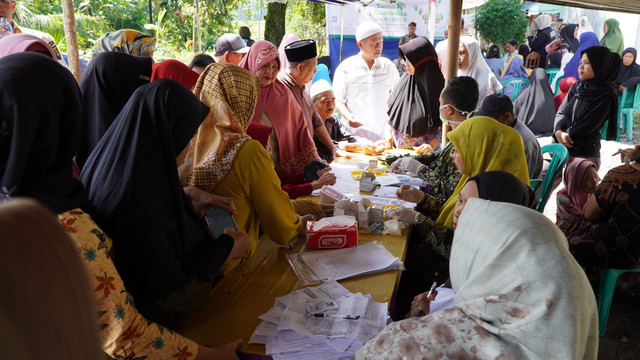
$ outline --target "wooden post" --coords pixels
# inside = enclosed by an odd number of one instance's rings
[[[199,4],[199,0],[195,0],[195,9],[197,22],[196,26],[198,37],[198,53],[202,53],[202,49],[201,28],[200,15]]]
[[[62,0],[62,5],[64,21],[64,28],[66,40],[68,61],[71,72],[79,84],[81,80],[81,70],[79,60],[79,55],[76,31],[76,24],[73,5],[73,0]]]
[[[462,8],[463,0],[450,0],[449,22],[448,29],[447,60],[446,58],[447,63],[445,80],[447,84],[450,79],[457,76],[458,68],[458,57],[460,40]],[[449,126],[443,124],[442,139],[443,149],[446,142],[447,142],[447,133],[451,130]]]

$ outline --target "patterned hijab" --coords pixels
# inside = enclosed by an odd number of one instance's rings
[[[455,293],[453,308],[420,317],[416,317],[392,323],[356,353],[356,359],[424,358],[427,353],[434,359],[519,359],[525,360],[556,359],[596,360],[598,350],[598,325],[597,308],[593,292],[584,272],[568,250],[568,243],[559,228],[543,215],[534,210],[517,205],[472,198],[467,203],[461,215],[454,237],[450,264],[451,284]]]
[[[528,186],[529,180],[528,168],[524,152],[524,146],[521,136],[511,127],[500,123],[489,117],[480,116],[466,120],[448,135],[454,147],[464,161],[465,170],[454,192],[444,205],[436,223],[451,228],[453,217],[454,207],[458,199],[458,195],[470,178],[478,174],[488,171],[506,171],[511,173]]]
[[[264,109],[272,124],[278,140],[280,164],[279,170],[285,175],[293,174],[304,169],[310,162],[319,158],[316,148],[307,128],[306,121],[298,103],[292,93],[281,81],[277,79],[271,84],[260,88],[260,92],[252,120],[259,123]],[[239,66],[255,74],[262,67],[274,59],[279,59],[277,48],[270,42],[262,40],[255,43],[240,63]]]
[[[194,91],[195,95],[206,105],[211,109],[189,145],[189,149],[183,163],[179,165],[180,179],[184,186],[194,186],[211,193],[229,171],[235,156],[245,141],[251,138],[245,133],[253,116],[255,106],[260,90],[259,81],[256,76],[237,66],[229,64],[217,63],[208,66],[201,75]]]
[[[93,50],[92,57],[103,52],[119,52],[135,56],[142,56],[149,47],[155,47],[157,40],[156,38],[136,30],[128,29],[123,29],[107,33],[98,39]]]

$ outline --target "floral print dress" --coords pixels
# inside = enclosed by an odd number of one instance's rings
[[[100,332],[103,348],[106,353],[115,359],[170,359],[185,360],[194,359],[197,353],[197,344],[164,327],[145,319],[136,309],[132,297],[128,294],[109,254],[113,242],[93,221],[88,214],[84,213],[81,209],[74,209],[58,215],[58,220],[70,236],[76,246],[86,268],[91,286],[94,290],[97,303]]]

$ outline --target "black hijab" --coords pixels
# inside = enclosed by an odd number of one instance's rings
[[[617,81],[615,85],[616,90],[621,84],[628,88],[637,85],[640,75],[640,65],[636,63],[637,56],[637,52],[635,48],[630,47],[624,50],[622,54],[623,56],[627,53],[631,53],[633,56],[633,61],[631,65],[625,66],[620,60],[620,70]]]
[[[81,169],[93,149],[112,123],[137,88],[149,82],[152,72],[152,58],[135,56],[117,52],[103,52],[93,57],[83,75],[80,87],[82,92],[83,102],[83,113],[84,125],[82,131],[80,148],[76,157],[76,162]]]
[[[390,97],[388,113],[390,117],[389,122],[392,127],[405,137],[420,137],[431,133],[442,124],[439,115],[439,97],[444,85],[444,79],[438,65],[437,54],[433,46],[429,40],[418,37],[401,46],[400,50],[415,68],[415,75],[405,74],[400,80]]]
[[[534,191],[520,180],[514,175],[508,172],[502,171],[489,171],[477,175],[469,179],[468,181],[474,180],[478,188],[479,198],[493,201],[510,203],[527,207],[533,209],[537,207],[537,202]]]
[[[127,289],[139,304],[164,298],[171,293],[181,289],[195,278],[208,283],[215,272],[225,261],[234,242],[227,234],[213,240],[192,208],[178,177],[176,157],[186,146],[208,113],[208,108],[181,84],[172,80],[162,79],[141,87],[136,91],[99,142],[86,163],[80,178],[86,186],[89,199],[96,207],[94,219],[114,240],[114,261]]]
[[[530,50],[528,46],[525,44],[521,44],[518,49],[518,54],[522,56],[525,61],[526,61],[527,56],[530,54]]]
[[[568,49],[571,53],[575,53],[578,49],[580,44],[579,40],[574,37],[575,29],[579,26],[576,24],[568,24],[562,28],[560,34],[560,38],[561,42],[560,46]]]
[[[2,89],[0,96],[0,200],[18,196],[25,196],[34,198],[42,202],[55,212],[59,213],[86,205],[82,184],[77,180],[72,178],[72,160],[78,148],[81,128],[81,96],[77,83],[69,71],[52,59],[40,54],[30,52],[10,55],[0,59],[0,85]]]
[[[583,50],[580,56],[585,53],[588,58],[595,75],[593,79],[581,81],[574,85],[576,92],[576,98],[580,100],[575,111],[574,117],[579,118],[579,114],[589,111],[592,105],[600,103],[607,98],[611,99],[612,106],[607,117],[609,121],[607,131],[607,140],[615,140],[617,132],[617,121],[618,105],[617,92],[614,86],[619,74],[621,60],[619,55],[610,51],[609,49],[603,46],[594,46]]]
[[[548,82],[547,74],[543,68],[535,68],[529,77],[530,84],[525,89],[516,100],[514,104],[514,115],[521,121],[537,136],[548,136],[553,132],[555,116],[556,115],[554,97]]]
[[[562,54],[558,52],[552,52],[547,55],[547,60],[548,64],[547,65],[547,69],[559,69],[561,66],[562,58]]]
[[[487,59],[494,58],[499,59],[500,57],[500,49],[498,45],[494,44],[492,45],[491,45],[487,53],[486,58]]]

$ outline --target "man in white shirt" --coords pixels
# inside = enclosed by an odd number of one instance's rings
[[[506,66],[511,58],[518,54],[517,47],[517,42],[515,39],[511,39],[506,43],[505,47],[506,53],[504,57],[503,58],[505,65]]]
[[[357,44],[361,51],[357,54],[346,59],[338,66],[334,75],[333,89],[336,100],[336,109],[342,116],[348,130],[354,135],[366,138],[372,141],[378,141],[390,136],[387,113],[388,109],[387,101],[399,79],[399,74],[396,67],[389,59],[381,57],[383,45],[382,30],[378,24],[369,21],[361,23],[356,30],[356,38]]]

